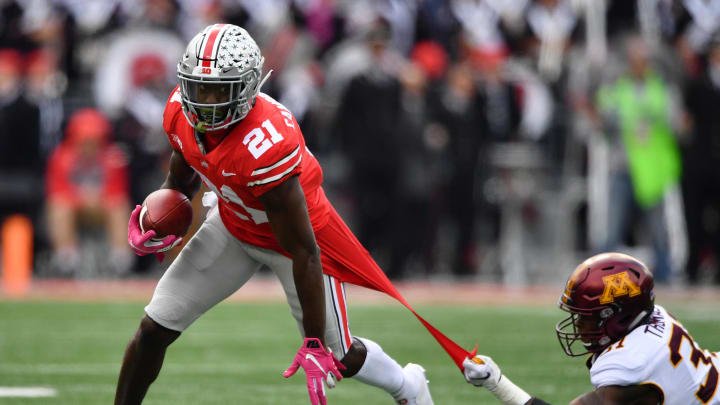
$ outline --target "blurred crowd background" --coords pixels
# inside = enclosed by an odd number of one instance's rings
[[[170,148],[162,129],[162,109],[176,82],[176,63],[190,38],[208,24],[227,21],[246,28],[261,48],[272,76],[262,89],[292,110],[300,123],[309,147],[323,164],[327,194],[355,232],[392,279],[474,279],[524,285],[558,281],[585,255],[605,250],[625,251],[647,260],[660,283],[678,285],[720,282],[720,0],[0,0],[0,220],[22,214],[33,226],[34,277],[115,278],[156,275],[164,268],[151,258],[136,258],[125,244],[128,213],[164,180]]]

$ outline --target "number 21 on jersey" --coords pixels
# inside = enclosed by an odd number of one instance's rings
[[[267,139],[264,131],[260,128],[255,128],[243,137],[243,144],[247,146],[249,151],[256,160],[275,144],[283,140],[283,136],[278,132],[269,119],[267,119],[260,124],[271,137]]]

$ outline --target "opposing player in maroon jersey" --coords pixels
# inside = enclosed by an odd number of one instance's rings
[[[280,280],[304,340],[293,363],[284,375],[289,378],[300,366],[305,370],[311,404],[326,403],[323,381],[332,387],[336,378],[351,377],[387,391],[399,404],[433,404],[423,368],[411,362],[403,368],[371,340],[352,336],[349,331],[343,283],[374,286],[373,274],[382,273],[327,200],[322,188],[322,169],[307,148],[297,121],[285,107],[259,91],[268,74],[262,75],[263,58],[255,42],[243,28],[228,24],[216,24],[207,27],[190,41],[177,67],[180,85],[170,95],[163,118],[163,125],[173,149],[168,176],[161,187],[179,190],[192,199],[203,181],[217,200],[203,224],[162,277],[137,331],[127,347],[118,383],[115,404],[139,404],[161,369],[166,348],[198,317],[243,286],[260,267],[268,266]],[[138,229],[138,206],[129,221],[129,242],[139,255],[159,253],[178,244],[183,235],[171,235],[160,241],[155,240],[153,230],[144,234]]]

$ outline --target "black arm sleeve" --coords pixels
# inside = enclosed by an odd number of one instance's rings
[[[526,404],[529,405],[552,405],[536,397],[532,397],[530,401]]]

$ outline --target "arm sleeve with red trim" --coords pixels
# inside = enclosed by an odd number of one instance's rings
[[[243,180],[253,196],[260,196],[292,176],[302,173],[304,155],[306,154],[305,144],[297,124],[294,120],[288,121],[292,126],[287,123],[282,115],[278,112],[264,122],[263,127],[252,131],[245,136],[243,143],[247,145],[250,153],[254,158],[250,164],[244,164]],[[283,139],[277,139],[279,135]],[[269,125],[264,123],[269,121]]]

